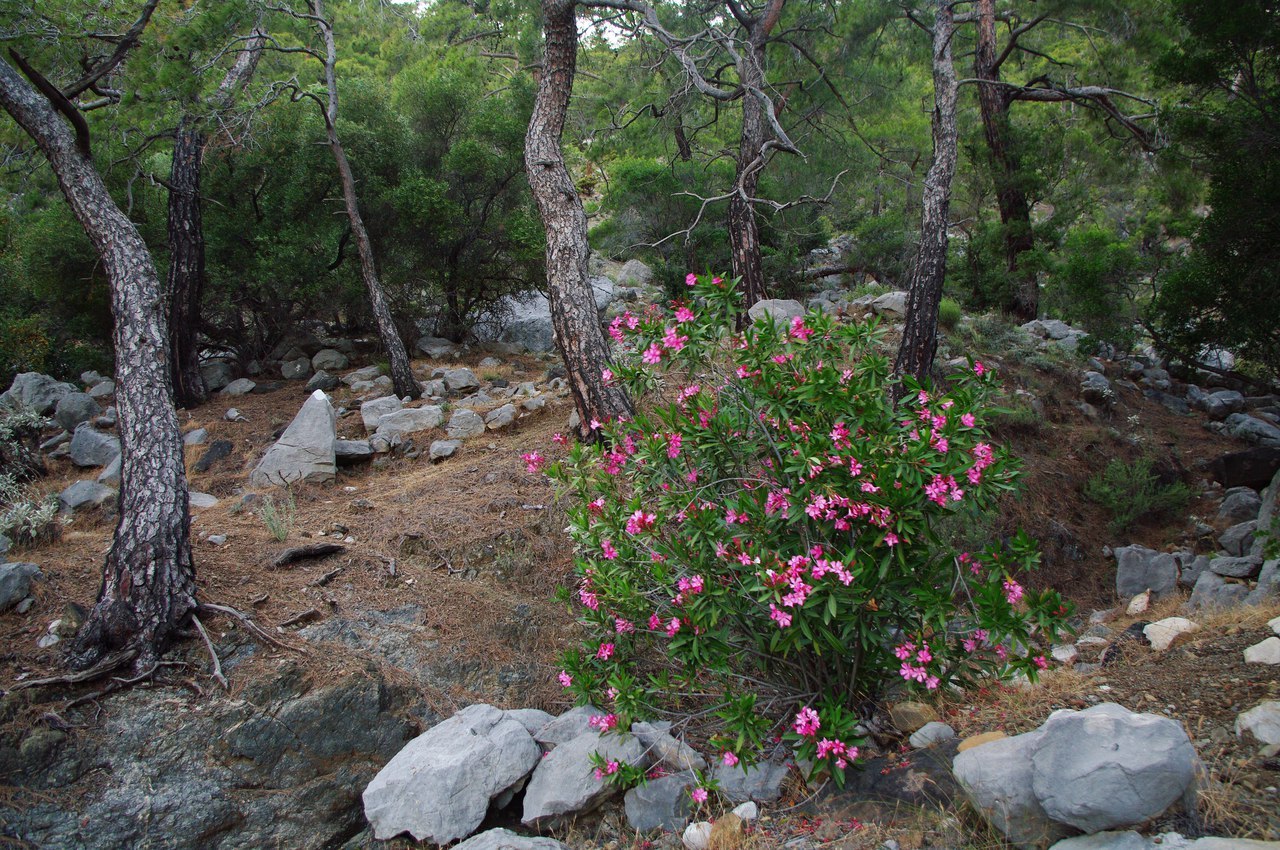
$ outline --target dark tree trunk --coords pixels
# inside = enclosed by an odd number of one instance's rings
[[[384,290],[378,278],[372,245],[360,212],[353,172],[336,130],[338,115],[338,93],[335,72],[337,57],[333,30],[324,12],[323,0],[309,0],[309,5],[323,36],[326,50],[324,65],[328,101],[324,113],[328,143],[338,167],[345,205],[360,260],[361,276],[368,295],[380,338],[389,360],[393,385],[397,395],[416,399],[422,396],[422,388],[413,375],[408,354],[394,322]]]
[[[598,433],[589,426],[593,420],[601,422],[632,414],[631,400],[619,386],[605,386],[601,371],[611,362],[588,277],[588,247],[586,215],[562,157],[561,140],[576,67],[577,35],[574,0],[543,0],[545,51],[542,73],[525,143],[525,157],[528,179],[547,234],[546,271],[550,306],[556,342],[565,362],[567,376],[581,422],[578,437],[594,441]]]
[[[155,267],[136,228],[113,201],[93,165],[77,147],[75,137],[44,98],[6,63],[0,59],[0,103],[35,142],[48,159],[69,205],[94,245],[109,277],[114,324],[118,425],[123,450],[118,524],[103,568],[103,582],[98,601],[70,647],[70,659],[74,666],[88,667],[112,650],[134,650],[137,669],[150,669],[195,605],[194,569],[189,540],[188,494],[178,420],[170,398],[167,304]]]
[[[980,109],[1004,235],[1007,267],[1015,284],[1005,309],[1024,321],[1034,320],[1038,316],[1039,296],[1036,280],[1019,267],[1019,256],[1034,247],[1030,216],[1030,204],[1019,183],[1019,160],[1011,145],[1009,125],[1010,95],[1001,85],[997,55],[994,0],[978,0],[977,39],[975,53],[975,77],[979,80],[978,93]]]
[[[207,139],[198,118],[185,114],[177,128],[169,181],[168,238],[170,261],[167,282],[170,304],[171,362],[175,405],[185,408],[198,406],[207,399],[207,391],[199,367],[198,330],[200,319],[200,303],[205,281],[205,246],[200,199],[200,182],[203,154]],[[254,73],[265,43],[265,35],[256,28],[218,87],[216,98],[217,109],[230,107],[237,92],[246,86]]]
[[[932,64],[935,95],[935,108],[932,121],[933,160],[926,177],[922,203],[921,237],[912,274],[904,331],[894,370],[900,375],[912,375],[922,381],[930,374],[937,347],[937,317],[945,278],[948,243],[948,219],[951,191],[957,163],[957,136],[956,115],[958,86],[952,54],[952,41],[955,29],[954,14],[950,0],[936,0]]]
[[[200,371],[198,343],[199,306],[205,279],[205,254],[200,201],[200,178],[205,136],[190,118],[184,117],[178,127],[173,151],[169,185],[168,218],[168,242],[170,254],[167,288],[170,298],[171,364],[175,405],[192,409],[207,400],[206,388]]]

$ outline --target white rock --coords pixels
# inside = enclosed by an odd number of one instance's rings
[[[210,494],[193,491],[189,493],[189,504],[191,509],[196,510],[201,510],[211,508],[217,505],[219,500]]]
[[[1142,631],[1150,642],[1153,649],[1162,652],[1168,649],[1175,639],[1181,635],[1196,631],[1200,628],[1198,624],[1185,618],[1179,617],[1170,617],[1148,624]]]
[[[931,721],[920,728],[909,737],[908,741],[911,746],[918,749],[928,747],[934,744],[944,742],[955,738],[956,734],[953,728],[945,723],[937,721]]]
[[[745,822],[754,821],[758,816],[758,805],[753,801],[748,801],[739,805],[732,810],[732,813]]]
[[[360,414],[365,428],[368,433],[374,433],[377,429],[383,416],[402,410],[403,404],[399,398],[393,395],[379,398],[363,402],[360,407]]]
[[[1064,644],[1062,645],[1055,645],[1051,647],[1051,655],[1060,665],[1069,667],[1074,665],[1078,660],[1079,656],[1079,652],[1075,644]]]
[[[484,832],[454,846],[451,850],[571,850],[568,846],[552,838],[520,835],[503,828],[495,828]]]
[[[1274,665],[1280,664],[1280,637],[1272,636],[1253,646],[1244,649],[1244,659],[1246,663],[1252,663]]]
[[[713,825],[705,821],[693,823],[687,826],[682,835],[682,843],[687,850],[709,850]]]
[[[375,436],[394,444],[398,442],[397,438],[407,435],[433,429],[439,426],[443,419],[443,410],[438,406],[429,405],[416,408],[405,408],[383,416],[379,422]]]
[[[1268,625],[1276,635],[1280,635],[1280,617],[1278,617],[1268,622]]]
[[[1235,725],[1236,736],[1243,737],[1250,735],[1263,745],[1280,744],[1280,700],[1268,700],[1249,710],[1238,715]]]
[[[448,436],[452,439],[465,439],[477,436],[484,433],[486,427],[483,418],[475,411],[465,408],[460,408],[454,412],[450,419],[446,431]]]
[[[1150,589],[1136,595],[1131,599],[1126,608],[1126,614],[1132,616],[1143,613],[1149,608],[1151,595]]]
[[[1020,847],[1040,847],[1067,836],[1071,829],[1050,819],[1032,791],[1031,751],[1044,735],[1041,730],[996,740],[959,753],[953,761],[954,775],[976,810],[1004,835],[1013,844]]]
[[[591,755],[596,754],[608,760],[639,766],[647,765],[642,745],[631,735],[603,734],[591,730],[555,747],[536,767],[525,790],[522,821],[526,826],[543,825],[564,816],[588,812],[621,789],[601,778],[596,778]]]

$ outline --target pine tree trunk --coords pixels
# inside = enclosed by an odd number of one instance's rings
[[[170,254],[167,287],[170,299],[171,365],[174,387],[174,402],[178,407],[191,408],[204,403],[208,396],[200,370],[197,333],[200,314],[200,301],[205,279],[205,249],[200,201],[200,178],[205,136],[191,119],[184,117],[177,128],[170,173],[168,209],[168,241]]]
[[[1038,316],[1039,297],[1037,281],[1018,266],[1020,255],[1034,248],[1030,217],[1030,204],[1019,183],[1020,166],[1017,155],[1012,149],[1009,137],[1009,114],[1011,99],[1001,86],[992,84],[1000,81],[997,59],[994,0],[978,0],[977,39],[975,53],[975,76],[979,81],[978,94],[980,109],[1004,235],[1007,268],[1015,284],[1005,309],[1026,322]]]
[[[542,73],[525,143],[525,157],[528,179],[546,231],[546,275],[555,340],[566,365],[567,377],[581,422],[579,438],[593,441],[598,434],[590,424],[632,415],[631,400],[619,386],[605,386],[601,370],[611,363],[588,278],[589,251],[585,211],[563,160],[561,140],[576,67],[577,37],[574,0],[543,0],[545,51]]]
[[[955,26],[951,0],[936,0],[932,63],[935,100],[932,128],[934,150],[932,163],[926,177],[922,205],[921,237],[913,270],[903,336],[898,353],[895,370],[899,375],[911,375],[923,382],[932,368],[937,346],[937,318],[945,277],[948,246],[948,219],[952,185],[957,165],[957,135],[956,116],[958,87],[952,53],[952,42]]]
[[[98,600],[70,648],[70,659],[74,666],[89,667],[109,651],[128,649],[136,651],[135,668],[150,669],[195,606],[194,570],[189,539],[188,494],[178,420],[170,398],[167,305],[155,267],[139,232],[111,198],[92,163],[77,148],[73,135],[45,98],[0,59],[0,104],[35,142],[48,159],[68,203],[97,250],[110,282],[116,364],[116,401],[122,456],[119,520],[103,570],[103,582]]]
[[[413,375],[407,351],[395,325],[385,293],[378,277],[372,245],[359,209],[354,175],[336,129],[338,117],[338,93],[336,81],[336,46],[332,28],[324,13],[323,0],[308,0],[320,28],[326,47],[324,66],[328,102],[324,115],[329,146],[338,167],[345,205],[360,260],[361,276],[367,292],[380,339],[389,360],[392,382],[397,395],[414,399],[421,397],[422,388]]]

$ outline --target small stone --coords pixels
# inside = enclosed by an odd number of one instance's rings
[[[1170,617],[1149,624],[1143,628],[1143,633],[1150,642],[1152,649],[1158,652],[1162,652],[1168,649],[1177,637],[1181,635],[1196,631],[1200,628],[1198,624],[1185,618],[1179,617]]]
[[[223,534],[212,534],[205,540],[212,545],[219,546],[226,544],[227,539],[227,535]]]
[[[225,413],[223,418],[227,421],[234,422],[248,422],[247,418],[243,416],[239,410],[235,408],[229,408]]]
[[[461,440],[438,440],[432,442],[429,449],[429,460],[434,462],[446,459],[452,457],[462,445]]]
[[[203,428],[197,428],[186,433],[183,438],[184,445],[193,446],[202,445],[206,443],[209,435],[207,429]]]
[[[1263,745],[1280,744],[1280,700],[1268,700],[1239,715],[1235,723],[1235,734],[1241,738],[1250,736]]]
[[[732,813],[745,822],[749,822],[758,819],[758,805],[753,801],[748,801],[739,805],[732,810]]]
[[[908,740],[912,747],[919,749],[954,739],[956,735],[954,729],[948,724],[938,721],[931,721],[923,726],[911,735]]]
[[[0,565],[0,611],[4,611],[19,603],[29,595],[32,581],[42,578],[43,574],[37,565],[32,563],[6,563]]]
[[[1274,665],[1280,664],[1280,637],[1272,636],[1244,650],[1244,659],[1246,663]]]
[[[969,737],[965,739],[958,745],[957,752],[963,752],[996,741],[1006,738],[1008,736],[1002,731],[997,730]]]
[[[450,419],[446,431],[449,437],[455,439],[465,439],[483,434],[485,430],[485,424],[483,418],[473,410],[463,408],[457,410]]]
[[[895,704],[890,710],[890,718],[895,728],[905,733],[912,733],[920,729],[930,722],[941,721],[935,709],[926,704],[912,701],[906,701]]]
[[[253,392],[257,385],[255,382],[247,378],[238,378],[230,383],[220,391],[221,393],[228,396],[242,396],[247,395]]]
[[[506,404],[486,414],[484,418],[484,423],[489,430],[498,430],[507,427],[515,420],[517,411],[514,405],[510,404]]]
[[[1051,646],[1051,656],[1061,665],[1065,667],[1073,666],[1078,660],[1079,656],[1079,652],[1076,646],[1072,644],[1065,644]]]
[[[1268,622],[1268,626],[1276,635],[1280,635],[1280,617],[1277,617]]]
[[[1126,610],[1127,615],[1134,616],[1145,612],[1150,607],[1151,594],[1150,589],[1134,596],[1127,605]]]
[[[705,821],[691,823],[684,831],[681,839],[686,850],[710,850],[713,825]]]
[[[84,480],[75,482],[63,490],[59,496],[59,501],[63,510],[72,511],[87,507],[99,508],[107,505],[116,497],[116,492],[110,488],[96,482]]]
[[[218,504],[218,499],[210,494],[193,491],[189,493],[189,502],[191,510],[202,510],[214,507]]]

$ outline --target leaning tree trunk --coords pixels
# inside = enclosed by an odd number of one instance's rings
[[[368,295],[380,338],[389,360],[393,385],[397,395],[416,399],[422,396],[422,388],[413,375],[408,354],[394,322],[384,290],[378,278],[372,245],[360,212],[353,172],[336,129],[338,117],[338,91],[336,81],[336,47],[332,27],[324,13],[323,0],[308,0],[325,42],[324,70],[327,89],[327,103],[324,114],[328,143],[338,167],[345,205],[360,260],[361,274]]]
[[[561,141],[576,65],[577,37],[574,0],[543,0],[545,55],[538,90],[525,141],[525,157],[528,179],[546,231],[546,272],[550,306],[556,342],[566,364],[566,373],[580,419],[579,438],[592,441],[599,435],[590,424],[633,414],[631,401],[622,388],[604,383],[602,371],[611,361],[596,309],[594,295],[589,283],[587,225],[584,209],[563,160]]]
[[[207,400],[207,390],[199,368],[198,329],[200,321],[200,303],[205,282],[205,247],[200,199],[200,180],[204,148],[208,140],[197,117],[184,115],[177,129],[170,173],[168,211],[168,240],[170,256],[167,284],[170,303],[171,359],[175,405],[185,408],[195,407]],[[215,104],[220,110],[229,107],[238,91],[247,85],[258,64],[267,37],[256,27],[217,89]]]
[[[170,396],[166,302],[155,267],[139,232],[111,198],[90,159],[78,149],[73,135],[45,98],[17,74],[9,64],[0,59],[0,103],[35,142],[48,159],[72,211],[95,246],[110,281],[116,363],[116,401],[122,458],[118,524],[104,565],[103,582],[98,601],[70,647],[72,665],[85,668],[112,651],[133,651],[135,669],[150,669],[195,605],[194,569],[189,540],[188,494],[178,420]]]
[[[920,241],[913,270],[903,336],[898,352],[895,369],[899,375],[910,375],[924,381],[932,367],[937,347],[937,317],[945,277],[948,243],[948,219],[952,185],[957,165],[957,134],[956,117],[958,86],[952,54],[952,42],[955,26],[951,0],[936,0],[932,64],[935,93],[935,108],[932,121],[933,160],[925,180]]]
[[[207,392],[200,369],[197,337],[200,301],[205,279],[205,251],[200,200],[200,173],[206,137],[189,117],[183,117],[177,129],[170,174],[168,208],[168,242],[170,254],[167,287],[170,298],[171,364],[175,405],[184,408],[195,407],[207,401]]]
[[[1009,114],[1011,99],[1001,85],[997,60],[994,0],[979,0],[975,57],[975,76],[978,80],[978,98],[1004,236],[1007,268],[1013,279],[1014,286],[1005,309],[1024,321],[1037,318],[1039,305],[1038,286],[1034,276],[1021,269],[1019,263],[1020,255],[1034,248],[1029,201],[1019,182],[1020,163],[1009,138]]]

